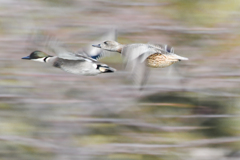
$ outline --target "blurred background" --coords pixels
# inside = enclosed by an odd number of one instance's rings
[[[214,159],[225,160],[238,160],[240,156],[240,92],[239,88],[240,82],[240,54],[238,53],[240,41],[240,1],[236,0],[147,0],[67,0],[0,0],[0,76],[0,160],[7,160],[73,160],[77,159],[86,160],[210,160]],[[122,44],[156,42],[174,46],[176,54],[189,58],[189,61],[183,61],[166,68],[152,69],[148,82],[143,91],[135,89],[123,68],[121,56],[106,57],[100,61],[119,70],[115,73],[92,76],[80,76],[67,73],[42,63],[21,60],[21,57],[29,55],[35,48],[28,40],[33,30],[37,29],[66,43],[71,51],[76,51],[97,39],[112,28],[118,29],[118,41]]]

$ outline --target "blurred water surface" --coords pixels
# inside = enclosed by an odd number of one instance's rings
[[[87,160],[91,159],[128,160],[163,160],[167,159],[182,160],[211,160],[215,158],[227,160],[236,160],[240,158],[240,151],[239,90],[240,80],[239,61],[240,27],[239,14],[240,1],[232,0],[203,1],[199,0],[152,0],[148,1],[132,0],[127,1],[95,0],[71,0],[67,1],[55,0],[0,0],[0,67],[0,160],[29,159],[55,159],[62,160],[76,159]],[[66,43],[70,50],[76,51],[99,37],[112,28],[116,28],[118,32],[118,41],[123,44],[130,43],[142,43],[153,42],[169,44],[175,47],[175,52],[181,56],[188,57],[189,61],[180,62],[163,69],[152,69],[148,83],[143,91],[139,91],[132,85],[127,73],[123,69],[121,56],[108,57],[101,60],[119,71],[112,74],[103,74],[96,76],[83,76],[73,75],[41,63],[20,60],[24,56],[28,55],[37,48],[28,38],[35,30],[39,30]]]

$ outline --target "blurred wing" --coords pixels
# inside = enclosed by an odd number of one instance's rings
[[[144,62],[146,58],[155,53],[162,53],[162,50],[159,49],[153,46],[146,44],[130,44],[132,45],[127,45],[123,47],[122,54],[124,58],[124,60],[128,63],[130,62],[128,61],[133,61],[133,60],[137,59],[139,60],[137,61]]]
[[[64,46],[64,44],[59,41],[54,40],[50,40],[49,42],[48,40],[47,46],[50,50],[56,54],[59,58],[70,60],[83,60],[88,56],[85,56],[82,52],[82,54],[80,53],[76,54],[67,50]]]
[[[117,34],[115,29],[113,29],[107,33],[97,40],[93,42],[92,42],[83,49],[86,54],[90,57],[97,60],[98,59],[99,59],[106,56],[110,56],[115,52],[106,51],[99,48],[93,47],[92,48],[92,44],[98,44],[103,42],[107,40],[112,40],[116,41],[117,37]]]
[[[146,83],[147,82],[150,70],[149,69],[145,64],[145,63],[140,61],[141,57],[140,55],[140,57],[135,59],[131,61],[127,61],[129,62],[127,64],[126,62],[125,69],[131,73],[131,78],[136,86],[141,90]]]
[[[164,44],[154,44],[150,43],[148,44],[159,49],[166,53],[174,53],[174,48],[168,45]]]
[[[149,44],[156,47],[159,49],[162,49],[163,53],[167,55],[168,59],[166,60],[171,61],[186,60],[187,60],[189,59],[178,55],[174,53],[174,48],[168,45],[162,44]]]
[[[45,44],[48,40],[49,42],[50,37],[49,36],[45,36],[42,32],[41,30],[32,29],[31,33],[28,36],[26,41],[27,47],[26,49],[30,51],[27,52],[31,52],[35,50],[39,50],[44,51],[46,50]]]
[[[104,49],[96,48],[99,49],[101,50],[98,52],[98,54],[91,56],[90,57],[96,60],[98,60],[105,57],[112,56],[115,54],[120,54],[118,52],[114,52],[103,50]],[[93,47],[95,48],[97,47]]]
[[[41,30],[34,30],[30,36],[29,34],[28,42],[30,42],[31,50],[31,51],[35,50],[39,50],[43,51],[47,53],[49,53],[49,51],[54,52],[59,58],[71,60],[82,60],[84,59],[83,56],[80,56],[67,50],[64,46],[64,44],[56,39],[41,32]]]
[[[88,56],[84,51],[79,51],[74,55],[77,56],[79,58],[83,58],[83,59],[95,62],[97,62],[97,60],[93,58]]]

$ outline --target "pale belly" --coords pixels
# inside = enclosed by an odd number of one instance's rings
[[[100,73],[100,71],[95,69],[92,64],[93,63],[85,61],[77,60],[70,60],[60,59],[59,57],[58,61],[56,61],[53,65],[58,68],[60,68],[65,71],[70,73],[82,75],[96,75]]]
[[[146,59],[146,65],[150,67],[157,68],[162,68],[167,67],[173,64],[174,63],[176,62],[174,61],[169,61],[165,55],[157,53],[154,54],[150,56]]]

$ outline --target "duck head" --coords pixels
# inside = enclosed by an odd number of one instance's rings
[[[91,45],[94,47],[101,48],[108,51],[117,52],[121,53],[121,52],[123,45],[122,45],[119,43],[115,41],[105,41],[105,42],[95,45]]]
[[[42,62],[46,62],[46,61],[48,57],[53,57],[49,55],[48,55],[45,53],[41,51],[36,51],[32,52],[29,56],[23,57],[22,58],[22,59],[29,60],[37,61]]]

